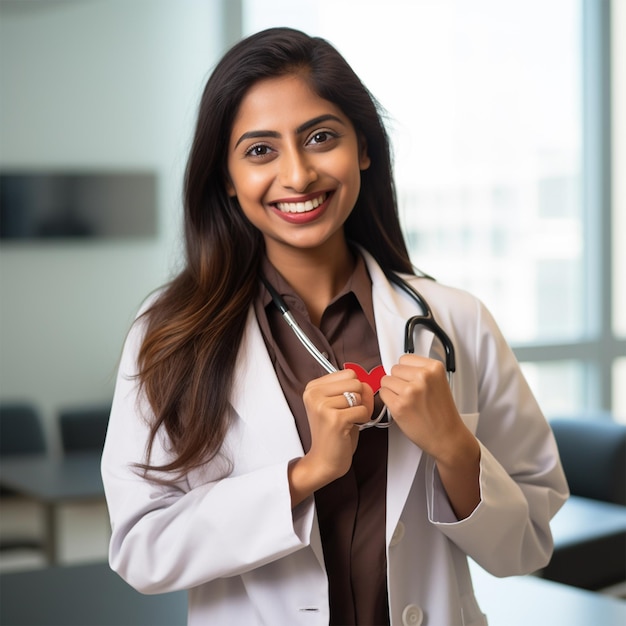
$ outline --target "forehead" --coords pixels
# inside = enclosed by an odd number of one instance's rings
[[[231,137],[252,130],[284,130],[297,128],[302,122],[320,115],[331,113],[350,125],[349,120],[337,105],[320,97],[311,88],[305,78],[297,74],[264,79],[253,84],[243,97],[234,120]]]

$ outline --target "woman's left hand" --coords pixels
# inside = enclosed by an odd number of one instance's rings
[[[443,483],[453,508],[460,519],[469,516],[480,500],[478,477],[479,473],[480,447],[475,437],[465,425],[457,409],[448,383],[446,371],[442,363],[436,360],[412,354],[405,354],[381,381],[380,397],[388,408],[396,424],[410,440],[435,459]]]
[[[440,361],[412,354],[406,354],[400,357],[399,363],[392,367],[390,374],[382,378],[380,396],[398,425],[407,437],[435,459],[448,456],[459,434],[463,435],[466,428],[456,408],[447,379],[445,368]]]

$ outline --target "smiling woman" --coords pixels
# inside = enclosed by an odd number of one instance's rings
[[[548,522],[568,494],[552,434],[494,320],[478,299],[414,273],[399,224],[387,135],[374,99],[338,52],[328,42],[291,29],[273,28],[243,39],[227,53],[211,75],[203,95],[185,183],[186,266],[176,278],[148,301],[128,337],[120,369],[103,458],[103,477],[113,525],[110,565],[139,590],[153,593],[189,588],[189,624],[420,624],[487,624],[472,591],[467,556],[499,576],[533,571],[548,562],[552,548]],[[440,323],[422,326],[411,339],[413,353],[402,354],[405,320],[427,317]],[[454,390],[448,384],[445,363],[448,343],[454,346],[456,365]],[[314,349],[299,340],[282,314],[286,306]],[[385,411],[392,417],[385,428],[372,428]]]
[[[311,88],[303,72],[280,77],[261,81],[251,87],[243,99],[233,125],[228,157],[229,193],[237,199],[245,216],[263,235],[266,253],[271,263],[289,280],[297,258],[309,255],[350,269],[348,246],[343,231],[343,225],[352,211],[360,191],[361,171],[370,165],[366,145],[360,145],[353,124],[336,105],[320,97]],[[343,285],[348,276],[341,276],[339,282]],[[325,309],[328,300],[317,308]]]

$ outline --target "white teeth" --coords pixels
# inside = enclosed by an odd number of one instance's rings
[[[291,203],[283,202],[276,203],[277,208],[282,212],[293,213],[302,213],[310,211],[318,207],[324,202],[327,195],[323,194],[318,197],[308,201]]]

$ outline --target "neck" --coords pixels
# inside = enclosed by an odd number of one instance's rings
[[[268,258],[303,301],[306,306],[312,321],[315,325],[319,326],[322,314],[330,302],[344,286],[354,269],[355,260],[344,239],[342,246],[333,246],[331,250],[325,249],[305,250],[299,249],[281,250],[279,254],[271,254],[268,250]]]

